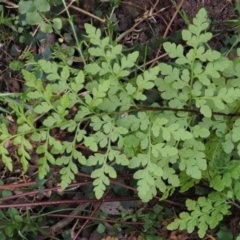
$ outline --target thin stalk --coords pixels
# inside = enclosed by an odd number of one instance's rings
[[[81,45],[79,42],[74,26],[72,20],[71,16],[68,10],[67,5],[65,0],[62,0],[62,2],[64,6],[69,19],[69,22],[73,31],[73,34],[77,45],[77,49],[81,57],[84,64],[85,66],[86,64],[83,53],[82,54]]]

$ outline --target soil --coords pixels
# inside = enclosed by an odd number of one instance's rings
[[[151,1],[151,0],[126,0],[121,2],[120,7],[116,11],[116,16],[118,21],[119,33],[129,31],[129,33],[121,43],[126,46],[139,44],[142,45],[149,43],[162,38],[176,10],[176,6],[179,6],[183,2],[181,10],[182,14],[187,16],[188,20],[191,22],[196,15],[200,8],[205,7],[208,11],[209,17],[214,24],[214,29],[222,29],[226,28],[226,21],[232,19],[236,19],[237,15],[234,9],[234,4],[233,0],[177,0],[175,8],[170,0]],[[184,28],[188,27],[187,26],[182,17],[178,14],[171,25],[167,35],[169,36]],[[136,24],[138,20],[145,18],[140,24]],[[150,46],[150,48],[154,48],[154,46]],[[136,28],[132,27],[136,25]]]
[[[200,8],[205,7],[208,11],[210,19],[214,21],[219,25],[225,21],[232,19],[237,17],[236,13],[234,10],[235,1],[233,0],[177,0],[176,3],[178,6],[183,1],[184,1],[181,10],[185,12],[191,22]],[[157,1],[151,0],[123,0],[120,2],[120,6],[117,10],[117,12],[121,12],[120,17],[120,26],[124,15],[125,26],[121,29],[126,30],[127,26],[131,26],[134,20],[139,17],[144,15],[147,11],[151,11]],[[173,5],[171,0],[160,0],[156,6],[154,12],[161,10],[155,17],[160,21],[163,25],[169,23],[170,20],[176,9]],[[82,5],[86,10],[93,11],[99,6],[99,0],[82,0]],[[177,16],[177,20],[181,23],[183,18]]]
[[[200,8],[205,7],[208,11],[209,17],[213,20],[219,23],[228,20],[232,18],[236,15],[234,11],[234,4],[232,0],[185,0],[183,5],[182,8],[186,13],[190,20],[194,17]],[[180,2],[180,0],[177,1]]]

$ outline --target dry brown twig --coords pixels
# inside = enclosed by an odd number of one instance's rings
[[[104,19],[102,19],[91,13],[85,10],[80,8],[73,5],[74,2],[76,2],[76,0],[72,0],[67,6],[67,8],[71,8],[75,10],[91,17],[101,22],[101,23],[105,23],[106,20]],[[62,11],[57,14],[58,15],[59,15],[66,11],[66,9],[65,7]]]
[[[81,227],[76,234],[73,239],[73,240],[77,240],[78,238],[78,237],[82,231],[86,226],[87,224],[91,219],[96,212],[98,210],[102,203],[100,201],[92,212],[89,217]],[[111,190],[111,188],[109,188],[102,198],[103,199],[105,199]]]
[[[91,13],[84,10],[80,8],[73,5],[70,5],[69,7],[84,14],[89,16],[101,22],[101,23],[105,23],[105,19],[102,19],[100,18],[95,15],[91,14]]]
[[[48,231],[50,235],[51,236],[68,225],[69,224],[74,220],[74,218],[68,217],[66,218],[65,218],[49,228]],[[91,203],[83,203],[85,204],[81,204],[76,208],[69,214],[70,216],[73,215],[73,216],[80,215],[80,213],[86,209],[90,204]]]
[[[3,3],[5,3],[7,5],[9,5],[5,7],[10,8],[18,8],[18,5],[7,0],[3,1]]]
[[[167,27],[163,35],[163,38],[165,38],[168,34],[170,28],[178,13],[184,3],[185,0],[181,0],[181,1],[178,6]],[[151,65],[152,68],[156,63],[160,53],[161,52],[162,44],[160,45],[155,58],[152,64]]]
[[[144,12],[143,16],[139,17],[140,18],[135,19],[135,24],[129,29],[123,33],[117,38],[116,42],[119,42],[121,40],[128,34],[135,30],[135,29],[139,24],[148,19],[154,18],[155,14],[156,15],[160,12],[164,11],[167,8],[163,8],[158,11],[154,13],[154,11],[156,7],[159,2],[159,0],[157,0],[153,7],[151,9]]]
[[[57,15],[61,15],[62,13],[66,11],[66,9],[70,7],[76,0],[72,0],[67,6],[67,7],[63,9],[63,10],[58,13],[57,14]]]

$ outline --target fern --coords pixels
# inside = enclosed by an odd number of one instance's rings
[[[240,107],[239,59],[231,61],[221,55],[218,51],[210,49],[207,43],[213,36],[208,30],[209,23],[205,9],[201,9],[187,29],[182,31],[182,37],[188,48],[168,42],[163,44],[165,50],[175,63],[160,63],[156,67],[140,72],[136,65],[139,53],[135,51],[124,56],[121,45],[110,43],[109,37],[101,38],[101,31],[89,24],[85,24],[86,34],[89,46],[89,61],[81,71],[65,64],[41,60],[33,64],[32,71],[22,70],[22,74],[26,82],[25,102],[34,106],[27,108],[14,102],[8,104],[15,114],[17,125],[17,133],[10,133],[4,123],[0,127],[0,152],[2,161],[12,171],[12,161],[7,146],[12,144],[18,147],[18,154],[24,170],[27,170],[30,157],[28,152],[37,144],[36,152],[41,156],[39,160],[39,177],[44,178],[49,171],[51,165],[58,165],[61,169],[61,185],[64,189],[71,183],[80,166],[94,166],[91,176],[94,180],[94,190],[97,198],[101,198],[110,183],[109,178],[117,178],[119,166],[131,169],[137,182],[138,196],[147,203],[160,191],[164,200],[179,187],[181,192],[186,191],[202,180],[214,190],[208,196],[200,197],[197,201],[187,200],[186,204],[189,212],[180,213],[179,218],[169,225],[169,229],[186,229],[191,233],[197,226],[200,238],[204,236],[208,228],[215,228],[223,217],[230,213],[230,202],[240,200],[239,171],[240,141],[239,132],[240,124],[237,114]],[[71,134],[72,139],[67,141],[58,141],[51,132],[57,129]],[[75,146],[80,145],[92,151],[89,157],[84,156]],[[152,91],[157,92],[156,100],[149,105],[149,95]],[[36,128],[35,119],[39,119],[40,127]],[[46,77],[48,83],[41,81]],[[74,108],[74,114],[70,113]]]
[[[212,229],[216,227],[219,222],[223,219],[223,216],[229,214],[229,209],[230,207],[224,199],[219,193],[212,193],[207,197],[209,198],[201,197],[197,199],[199,200],[195,201],[188,199],[186,202],[187,210],[191,213],[185,212],[180,213],[179,218],[174,220],[173,222],[168,225],[168,229],[171,230],[179,228],[180,230],[187,229],[188,233],[192,233],[196,227],[199,229],[198,232],[199,237],[202,238],[204,237],[208,228]]]

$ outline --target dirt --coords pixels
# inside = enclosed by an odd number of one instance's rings
[[[236,12],[235,14],[234,7],[235,3],[234,0],[184,0],[183,4],[182,9],[188,17],[190,21],[193,19],[200,8],[205,7],[208,11],[209,17],[213,20],[219,23],[236,17]],[[145,11],[150,11],[153,6],[154,6],[156,1],[146,0],[129,0],[127,1],[121,1],[121,7],[126,15],[130,15],[135,18],[137,17]],[[167,8],[163,15],[172,15],[175,9],[172,5],[171,1],[167,0],[164,1],[160,0],[156,7],[156,10]],[[177,5],[181,4],[182,0],[177,0]],[[159,13],[157,16],[161,18]],[[172,6],[169,9],[168,6]]]
[[[228,20],[232,18],[236,15],[234,11],[234,2],[231,0],[185,0],[183,5],[182,8],[186,13],[190,20],[194,17],[200,8],[204,7],[208,10],[209,18],[213,20],[220,24],[222,22]],[[178,0],[178,3],[182,1]]]
[[[176,11],[176,7],[182,4],[181,13],[187,16],[186,18],[191,22],[196,15],[200,8],[204,7],[208,10],[208,14],[213,23],[214,29],[222,29],[226,28],[225,22],[230,19],[234,19],[238,18],[234,9],[234,4],[233,0],[176,0],[176,6],[174,6],[170,0],[161,0],[157,1],[149,0],[127,0],[121,1],[120,7],[116,11],[116,16],[118,21],[119,33],[129,31],[129,33],[121,43],[126,46],[139,44],[144,45],[157,39],[161,39],[169,25],[173,16]],[[173,34],[177,31],[187,27],[186,22],[179,13],[169,28],[168,36]],[[145,19],[140,24],[136,24],[139,19]]]
[[[187,19],[191,22],[196,15],[200,8],[205,7],[208,11],[209,18],[214,22],[214,28],[217,29],[223,28],[226,21],[230,19],[236,19],[237,17],[234,7],[235,3],[234,0],[176,0],[176,6],[174,7],[171,0],[121,0],[118,8],[115,10],[117,23],[118,28],[114,30],[120,34],[127,31],[130,31],[124,40],[120,42],[126,46],[138,44],[144,45],[153,39],[158,39],[162,37],[173,16],[176,11],[176,7],[182,4],[181,13],[187,16]],[[99,4],[99,0],[81,0],[81,7],[87,11],[92,12],[98,9],[105,10],[104,16],[108,14],[108,5]],[[186,23],[179,13],[172,24],[171,24],[168,36],[186,27]],[[134,28],[133,27],[139,20],[144,18],[144,20]]]

